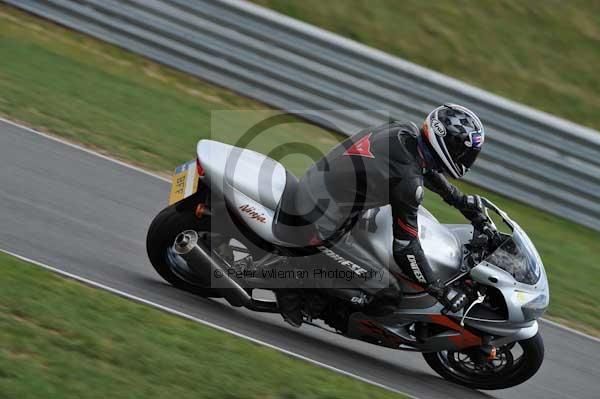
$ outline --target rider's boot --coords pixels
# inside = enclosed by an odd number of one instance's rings
[[[303,321],[302,308],[302,298],[300,290],[296,289],[280,289],[275,292],[280,313],[286,322],[295,327],[300,327]]]

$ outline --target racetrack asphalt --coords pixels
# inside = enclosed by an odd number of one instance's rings
[[[540,323],[546,349],[546,357],[541,369],[530,381],[509,390],[480,392],[454,385],[438,377],[424,362],[420,354],[395,351],[352,340],[309,326],[296,329],[285,324],[278,315],[256,313],[231,307],[222,301],[204,299],[175,289],[162,281],[147,260],[145,248],[146,230],[152,219],[166,204],[170,187],[168,183],[155,177],[0,120],[0,248],[52,266],[70,273],[226,328],[286,350],[421,398],[600,398],[600,341],[590,339],[545,322]]]

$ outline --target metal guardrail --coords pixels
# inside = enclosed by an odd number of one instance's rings
[[[342,133],[350,134],[360,128],[383,122],[387,116],[381,109],[397,118],[419,121],[434,107],[444,102],[456,102],[474,109],[480,116],[488,132],[486,148],[466,180],[600,231],[600,133],[510,101],[408,62],[258,6],[238,0],[0,0],[145,56],[159,62],[226,87],[279,108],[290,110],[327,110],[326,119],[334,123]],[[347,110],[375,110],[357,112]]]

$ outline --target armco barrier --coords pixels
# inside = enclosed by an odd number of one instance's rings
[[[398,119],[421,120],[429,110],[443,102],[456,102],[472,108],[480,114],[488,133],[485,150],[466,180],[593,228],[600,231],[600,133],[510,101],[411,63],[261,7],[239,0],[1,0],[7,3],[140,54],[152,59],[280,108],[290,110],[328,110],[326,117],[348,135],[362,127],[383,122],[384,114],[378,111],[351,112],[347,110],[384,110]]]

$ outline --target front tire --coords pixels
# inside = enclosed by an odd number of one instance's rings
[[[173,245],[176,236],[181,232],[185,230],[206,231],[210,231],[210,218],[206,216],[200,219],[190,210],[182,210],[178,211],[176,206],[174,205],[164,209],[155,217],[150,226],[147,234],[146,247],[148,256],[152,265],[161,277],[175,287],[205,297],[217,297],[221,296],[215,290],[205,286],[191,275],[184,278],[183,273],[176,273],[173,267],[173,261],[170,257],[170,249]]]
[[[425,360],[432,369],[441,376],[448,380],[473,389],[489,390],[506,389],[520,384],[531,378],[538,370],[543,362],[544,354],[544,347],[541,335],[537,333],[534,337],[498,349],[499,357],[507,363],[496,368],[479,369],[469,363],[469,357],[466,353],[447,351],[423,354]],[[518,345],[522,354],[517,358],[512,354]]]

